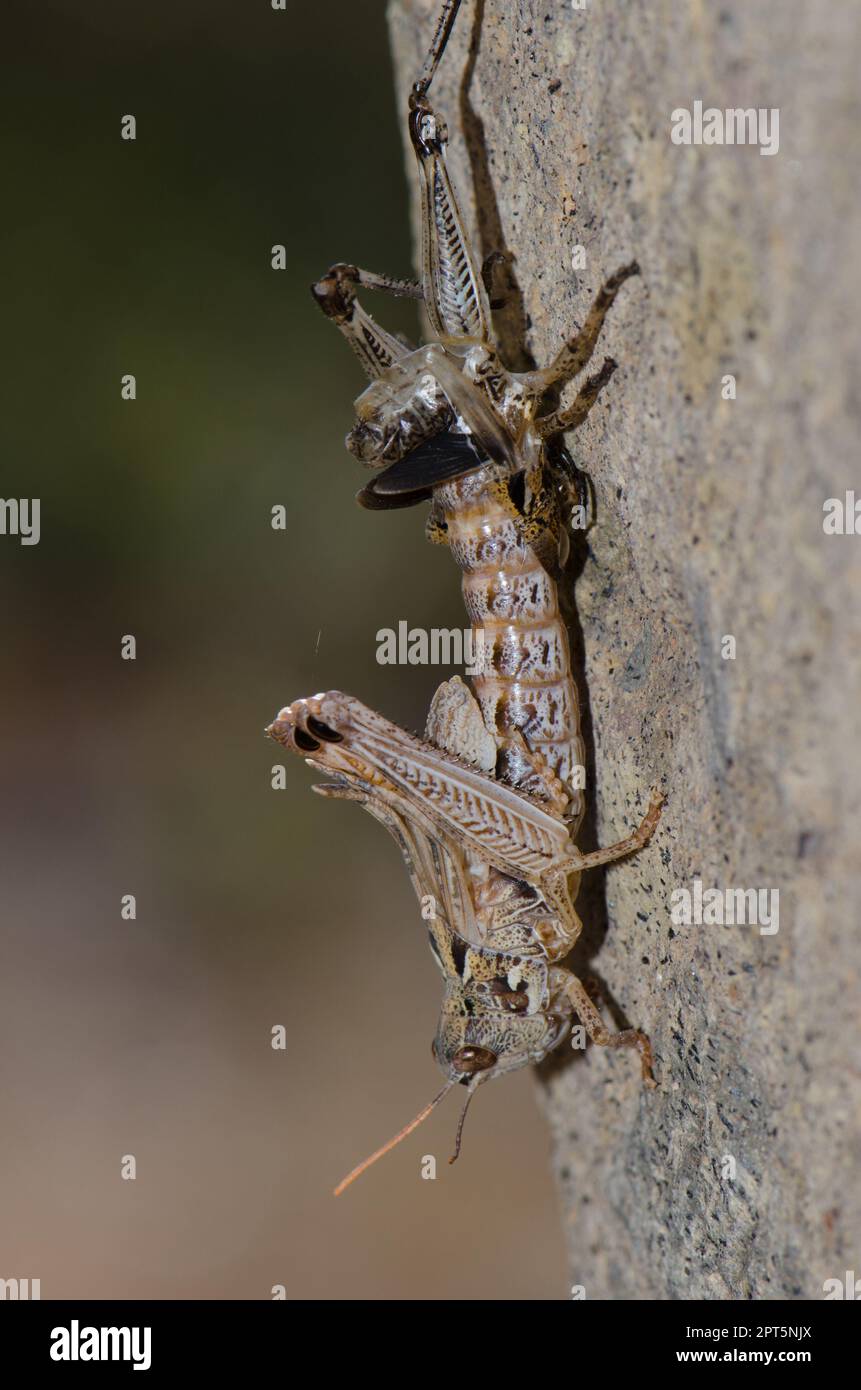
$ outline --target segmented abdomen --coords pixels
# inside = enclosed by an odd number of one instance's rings
[[[584,762],[577,691],[572,677],[568,635],[560,614],[556,584],[520,534],[518,524],[489,471],[482,469],[435,489],[435,498],[453,555],[463,572],[463,597],[476,638],[476,663],[483,671],[471,677],[487,726],[504,737],[519,728],[529,748],[540,753],[570,794],[568,815],[576,826],[583,814],[582,776],[574,773]],[[516,746],[506,749],[502,774],[516,785],[528,786],[532,769]]]

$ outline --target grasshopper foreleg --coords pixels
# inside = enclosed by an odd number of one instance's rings
[[[551,973],[551,988],[564,997],[572,1011],[576,1014],[590,1038],[595,1044],[612,1048],[635,1047],[640,1055],[643,1085],[653,1090],[657,1085],[653,1071],[653,1054],[650,1039],[642,1031],[630,1028],[614,1033],[607,1028],[581,980],[563,967],[554,967]]]

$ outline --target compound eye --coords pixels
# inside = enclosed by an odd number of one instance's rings
[[[466,1046],[457,1050],[450,1061],[456,1071],[466,1075],[470,1075],[489,1069],[497,1063],[497,1055],[489,1049],[475,1046]]]
[[[297,748],[305,752],[313,752],[319,749],[320,743],[301,728],[296,727],[293,734],[293,739]]]
[[[343,736],[322,721],[313,716],[309,716],[306,722],[309,733],[319,740],[329,743],[339,743],[343,741]]]

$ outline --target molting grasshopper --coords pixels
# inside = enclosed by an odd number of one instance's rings
[[[434,40],[409,100],[409,134],[418,164],[422,195],[421,282],[396,280],[345,264],[334,265],[313,288],[313,295],[358,356],[372,382],[359,397],[347,448],[374,473],[357,500],[374,510],[429,501],[428,539],[448,546],[461,570],[465,603],[473,629],[481,634],[482,665],[470,688],[457,675],[440,686],[431,703],[424,739],[413,737],[348,695],[329,691],[283,708],[266,732],[330,778],[315,791],[356,801],[385,826],[399,846],[430,927],[430,944],[445,986],[433,1052],[446,1080],[442,1091],[402,1131],[344,1179],[336,1193],[415,1128],[455,1084],[467,1089],[453,1157],[457,1156],[466,1109],[479,1084],[545,1057],[568,1033],[575,1014],[595,1044],[639,1049],[644,1084],[654,1086],[650,1040],[636,1029],[610,1033],[580,979],[560,965],[582,930],[574,907],[581,871],[616,860],[646,845],[660,817],[662,797],[653,791],[647,814],[633,834],[608,848],[581,854],[574,841],[584,812],[580,712],[558,592],[568,541],[565,519],[574,479],[549,441],[581,424],[617,366],[609,357],[566,409],[544,407],[545,400],[587,368],[612,300],[638,266],[628,264],[602,286],[582,327],[544,370],[507,371],[492,333],[488,288],[493,268],[477,266],[445,163],[447,131],[427,95],[462,1],[444,0]],[[414,349],[381,328],[357,300],[361,288],[420,299],[429,319],[433,341]]]

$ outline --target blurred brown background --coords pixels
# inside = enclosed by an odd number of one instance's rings
[[[441,990],[404,868],[383,830],[354,807],[312,797],[310,770],[289,759],[287,791],[270,790],[270,767],[285,759],[261,732],[283,702],[324,688],[345,688],[410,728],[419,728],[440,671],[377,666],[375,632],[386,625],[462,626],[458,579],[448,556],[424,544],[421,511],[371,516],[353,504],[362,476],[341,443],[363,380],[346,347],[313,306],[307,285],[334,259],[410,274],[407,196],[382,5],[334,2],[273,12],[267,3],[49,3],[19,10],[7,34],[4,261],[8,274],[2,496],[42,498],[41,544],[0,537],[4,694],[0,1162],[0,1278],[41,1278],[42,1297],[267,1298],[276,1283],[292,1298],[533,1298],[565,1295],[562,1239],[531,1076],[520,1074],[481,1093],[457,1168],[447,1167],[457,1111],[451,1103],[341,1200],[329,1196],[336,1179],[411,1116],[438,1086],[430,1048]],[[410,307],[376,304],[387,324],[413,328]],[[270,246],[286,243],[287,271],[270,270]],[[437,1155],[438,1180],[420,1180],[420,1156]],[[270,529],[270,508],[288,507],[287,534]],[[122,374],[137,375],[137,401],[120,400]],[[137,116],[137,142],[119,139],[123,114]],[[137,636],[137,661],[120,660],[121,636]],[[287,1054],[271,1050],[270,1029],[287,1026]],[[121,920],[120,897],[136,894],[137,921]],[[137,1180],[120,1179],[124,1154],[137,1157]]]

